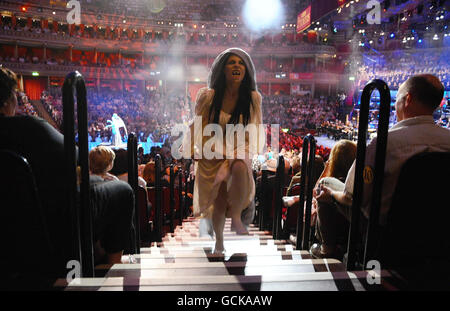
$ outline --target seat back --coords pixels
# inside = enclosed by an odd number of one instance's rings
[[[437,288],[448,289],[450,282],[450,274],[447,267],[450,262],[450,228],[447,223],[450,218],[450,205],[448,196],[446,192],[450,187],[450,153],[442,153],[434,152],[418,154],[412,157],[403,165],[392,201],[386,226],[382,230],[382,238],[377,252],[383,268],[389,268],[397,270],[402,276],[408,280],[413,288],[421,288],[430,289]]]
[[[0,290],[29,290],[50,289],[56,273],[54,269],[56,261],[48,233],[43,211],[40,203],[34,176],[31,167],[25,158],[10,150],[0,150],[0,185],[0,204],[2,212],[0,219],[0,235],[3,254],[0,258],[0,266],[4,267],[1,273]]]

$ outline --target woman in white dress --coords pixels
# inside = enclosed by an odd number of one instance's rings
[[[262,124],[261,101],[261,96],[257,91],[254,65],[249,55],[241,49],[231,48],[222,52],[214,61],[208,78],[208,87],[199,90],[196,101],[195,114],[202,117],[202,129],[209,124],[219,124],[223,131],[223,159],[221,156],[212,159],[200,158],[195,164],[194,215],[203,217],[204,221],[211,223],[216,237],[214,253],[224,253],[223,231],[226,217],[232,217],[232,230],[241,235],[249,234],[246,227],[253,220],[254,214],[254,206],[255,184],[253,179],[251,162],[255,153],[260,153],[265,141],[263,128],[257,125]],[[245,127],[250,124],[256,125],[257,131],[246,135],[244,145],[238,145],[234,149],[234,157],[230,159],[226,151],[226,124],[241,124]],[[211,137],[203,136],[197,140],[202,133],[194,133],[197,137],[196,142],[200,141],[201,145],[193,143],[194,149],[202,148]],[[239,148],[245,148],[245,158],[236,153]]]

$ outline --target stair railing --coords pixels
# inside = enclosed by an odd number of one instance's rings
[[[174,184],[175,178],[174,170],[174,166],[172,163],[170,166],[170,189],[169,187],[170,195],[170,199],[169,197],[170,203],[170,211],[169,215],[170,219],[170,232],[174,232],[175,212],[175,188]]]
[[[266,215],[268,210],[272,203],[267,200],[268,195],[267,190],[267,183],[268,171],[266,170],[262,170],[260,189],[260,197],[258,209],[258,215],[259,229],[263,232],[266,228],[265,224],[266,220]]]
[[[140,230],[139,209],[138,204],[138,176],[137,153],[137,138],[135,133],[130,133],[128,137],[127,145],[128,165],[128,182],[132,188],[134,193],[135,200],[134,201],[134,214],[133,221],[134,225],[133,244],[135,254],[140,254],[140,247],[141,243]]]
[[[93,225],[92,224],[92,212],[89,204],[90,200],[89,164],[88,159],[88,131],[86,89],[83,77],[77,70],[68,74],[65,79],[62,89],[63,105],[63,118],[64,148],[66,167],[66,176],[68,185],[67,192],[67,201],[70,218],[72,222],[72,237],[75,244],[76,253],[80,264],[82,277],[94,277]],[[77,101],[77,118],[79,157],[79,161],[81,169],[81,178],[79,200],[79,207],[77,204],[78,193],[77,188],[77,164],[75,134],[74,99],[74,91],[76,91]]]
[[[156,154],[155,159],[155,215],[154,220],[155,218],[155,238],[156,242],[162,242],[163,222],[162,198],[161,170],[161,156],[158,154]]]
[[[184,210],[181,212],[183,213],[182,216],[183,218],[181,219],[184,219],[184,213],[186,210],[187,212],[189,208],[188,205],[188,199],[189,185],[188,181],[190,172],[189,171],[188,169],[184,171],[185,186],[184,203]]]
[[[310,242],[310,233],[312,197],[313,197],[312,193],[314,185],[313,182],[314,168],[316,148],[316,143],[314,138],[311,134],[307,134],[303,139],[302,154],[301,171],[300,192],[299,197],[300,201],[298,206],[296,236],[297,236],[296,243],[296,249],[308,250]],[[303,224],[303,218],[305,219]]]
[[[361,97],[360,112],[358,128],[358,133],[357,152],[354,183],[351,219],[347,252],[346,267],[348,271],[364,268],[367,260],[373,255],[373,248],[376,244],[379,230],[379,213],[384,172],[388,130],[389,122],[391,97],[389,88],[385,82],[379,79],[372,79],[364,88]],[[364,178],[364,170],[366,150],[368,120],[369,112],[370,98],[372,93],[376,88],[380,94],[380,104],[375,161],[375,166],[373,176],[373,187],[370,205],[370,212],[364,246],[365,252],[362,262],[358,262],[357,254],[360,241],[360,211],[362,206]]]
[[[283,191],[285,179],[285,164],[283,155],[279,155],[277,169],[276,168],[275,187],[274,189],[275,193],[275,202],[273,218],[273,227],[272,225],[273,233],[273,239],[280,239],[281,233],[282,208],[282,201]]]
[[[183,167],[179,166],[178,173],[179,187],[178,197],[179,195],[179,222],[180,226],[182,225],[184,217],[183,212],[183,197],[182,193],[183,187],[183,173],[182,168]]]

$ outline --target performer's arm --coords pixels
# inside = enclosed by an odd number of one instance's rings
[[[202,116],[205,111],[205,109],[210,105],[208,105],[214,95],[214,90],[205,87],[205,88],[200,89],[197,94],[195,110],[195,115]]]

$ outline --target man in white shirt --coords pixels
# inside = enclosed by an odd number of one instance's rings
[[[416,154],[426,152],[450,152],[450,130],[446,129],[435,124],[432,114],[439,105],[444,95],[444,87],[438,78],[429,74],[421,74],[409,78],[400,86],[395,106],[398,123],[393,126],[388,132],[387,148],[380,210],[380,224],[385,224],[392,198],[402,166],[409,158]],[[313,256],[319,258],[336,256],[336,236],[337,224],[344,216],[349,222],[351,213],[352,198],[355,174],[355,162],[349,170],[344,186],[341,182],[328,178],[327,186],[323,185],[320,193],[316,198],[318,202],[318,234],[322,244],[314,244],[310,251]],[[376,137],[367,145],[365,164],[365,171],[373,174],[375,161]],[[364,193],[362,208],[362,213],[367,218],[369,214],[369,205],[373,183],[371,179],[365,178]]]

